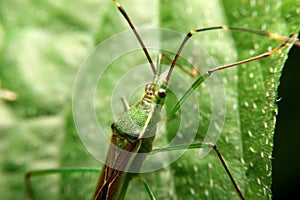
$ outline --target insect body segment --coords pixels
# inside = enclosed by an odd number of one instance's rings
[[[127,134],[137,138],[141,138],[145,136],[145,133],[152,129],[153,125],[157,123],[160,120],[159,117],[160,110],[164,103],[164,99],[166,95],[166,85],[157,83],[158,82],[155,77],[154,83],[150,83],[145,86],[145,92],[143,97],[138,101],[126,112],[117,120],[115,124],[118,134]],[[158,117],[158,121],[153,119],[153,116]]]
[[[148,153],[152,152],[152,144],[155,137],[157,123],[160,121],[160,114],[161,108],[164,103],[164,99],[166,95],[166,87],[165,83],[160,84],[156,77],[153,82],[154,83],[147,84],[145,88],[145,92],[144,96],[125,112],[117,121],[112,124],[112,133],[111,142],[106,164],[103,168],[102,173],[99,179],[94,196],[94,199],[118,199],[123,197],[126,191],[129,181],[137,175]]]

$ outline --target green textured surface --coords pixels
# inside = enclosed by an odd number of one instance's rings
[[[98,43],[114,34],[124,30],[128,30],[128,26],[115,7],[111,0],[71,1],[22,1],[0,1],[0,53],[1,66],[0,71],[1,87],[12,90],[20,96],[16,102],[0,101],[0,135],[1,139],[0,182],[1,199],[24,199],[26,194],[23,177],[26,170],[50,168],[63,166],[80,167],[96,167],[101,165],[87,153],[78,138],[73,122],[71,110],[71,98],[76,72],[89,51]],[[226,85],[226,123],[217,145],[224,156],[246,199],[268,199],[271,194],[271,158],[274,125],[276,92],[277,85],[284,59],[278,54],[269,59],[252,63],[238,68],[220,72]],[[138,1],[124,0],[120,2],[128,12],[137,27],[161,27],[173,29],[185,34],[192,29],[223,24],[266,30],[286,35],[299,30],[299,3],[292,1],[207,1],[202,3],[196,0],[184,1]],[[228,178],[213,152],[204,159],[199,159],[196,150],[192,150],[169,167],[161,171],[144,175],[157,198],[164,199],[172,195],[179,199],[239,199]],[[264,52],[271,46],[275,47],[278,43],[266,38],[236,32],[227,34],[220,31],[201,34],[195,37],[218,65],[232,62],[236,56],[241,59]],[[89,199],[93,192],[98,175],[75,174],[77,175],[51,176],[34,178],[34,188],[38,199]],[[110,135],[110,125],[113,119],[111,115],[103,112],[110,107],[110,98],[99,95],[97,99],[99,118],[107,123],[107,134]],[[148,197],[141,183],[134,181],[129,189],[128,200],[138,196],[142,199]],[[207,130],[210,107],[201,106],[202,122],[198,131]],[[109,89],[126,68],[115,71],[106,71],[109,75],[105,81]],[[201,97],[202,104],[209,104],[209,98]],[[197,138],[202,139],[201,132]]]

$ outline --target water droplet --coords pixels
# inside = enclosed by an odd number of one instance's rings
[[[255,153],[255,149],[254,151],[253,147],[249,147],[249,150],[253,153]]]
[[[244,164],[245,164],[245,160],[242,158],[240,158],[241,163]]]
[[[205,190],[204,193],[208,198],[209,195],[209,191],[207,190]]]
[[[209,185],[210,183],[210,187],[213,187],[214,182],[212,178],[211,177],[210,181]]]
[[[256,109],[257,107],[256,103],[253,103],[253,108]]]
[[[257,182],[260,186],[261,184],[261,182],[259,178],[257,178]]]
[[[249,129],[248,132],[249,137],[253,137],[253,135],[251,131]]]
[[[195,190],[193,188],[189,188],[190,193],[193,195],[195,195]]]

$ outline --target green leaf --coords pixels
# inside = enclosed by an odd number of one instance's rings
[[[89,154],[79,139],[71,110],[73,85],[80,65],[93,47],[115,34],[130,29],[112,1],[104,0],[71,2],[67,1],[0,1],[0,30],[1,68],[0,73],[1,87],[16,92],[20,98],[14,102],[0,101],[1,116],[0,121],[1,150],[2,154],[0,176],[0,191],[2,199],[24,199],[26,194],[23,178],[26,170],[62,167],[101,167],[100,163]],[[217,72],[226,90],[226,119],[219,139],[215,141],[246,199],[270,199],[272,194],[270,190],[272,173],[271,160],[276,109],[277,88],[282,67],[286,58],[287,48],[280,54],[239,67]],[[223,24],[267,31],[287,35],[300,29],[297,10],[300,4],[291,0],[275,1],[268,0],[262,1],[205,1],[193,0],[145,1],[120,0],[137,28],[154,27],[169,28],[185,34],[194,29]],[[178,160],[162,170],[143,174],[157,199],[239,199],[230,181],[213,151],[202,160],[197,150],[189,150]],[[254,56],[267,51],[270,45],[274,48],[281,43],[259,36],[230,31],[211,31],[194,35],[192,40],[197,41],[217,66]],[[117,68],[107,69],[105,77],[98,83],[106,89],[96,92],[96,108],[99,121],[106,125],[104,131],[107,136],[111,134],[110,125],[114,120],[111,109],[111,99],[122,111],[121,95],[128,97],[135,92],[129,100],[131,104],[136,100],[135,93],[142,95],[142,89],[117,96],[111,96],[115,84],[127,72],[132,73],[127,66],[145,63],[146,59],[140,51],[135,54],[125,55],[114,63]],[[98,174],[85,175],[80,174],[62,176],[33,177],[33,186],[38,199],[74,199],[91,198],[95,188]],[[205,87],[201,87],[196,95],[199,99],[200,115],[200,122],[195,142],[202,141],[209,127],[211,114],[211,99]],[[140,182],[133,180],[128,191],[127,199],[137,198],[148,199],[147,193]],[[170,129],[158,134],[154,147],[162,147],[167,140],[172,139],[174,131]],[[155,51],[151,51],[151,56],[156,59]],[[135,74],[133,78],[139,78],[141,74]],[[189,126],[183,134],[189,134]],[[104,67],[99,62],[99,68]]]

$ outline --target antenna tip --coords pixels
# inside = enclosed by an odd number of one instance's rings
[[[113,0],[115,4],[119,9],[121,6],[118,2],[117,0]]]

